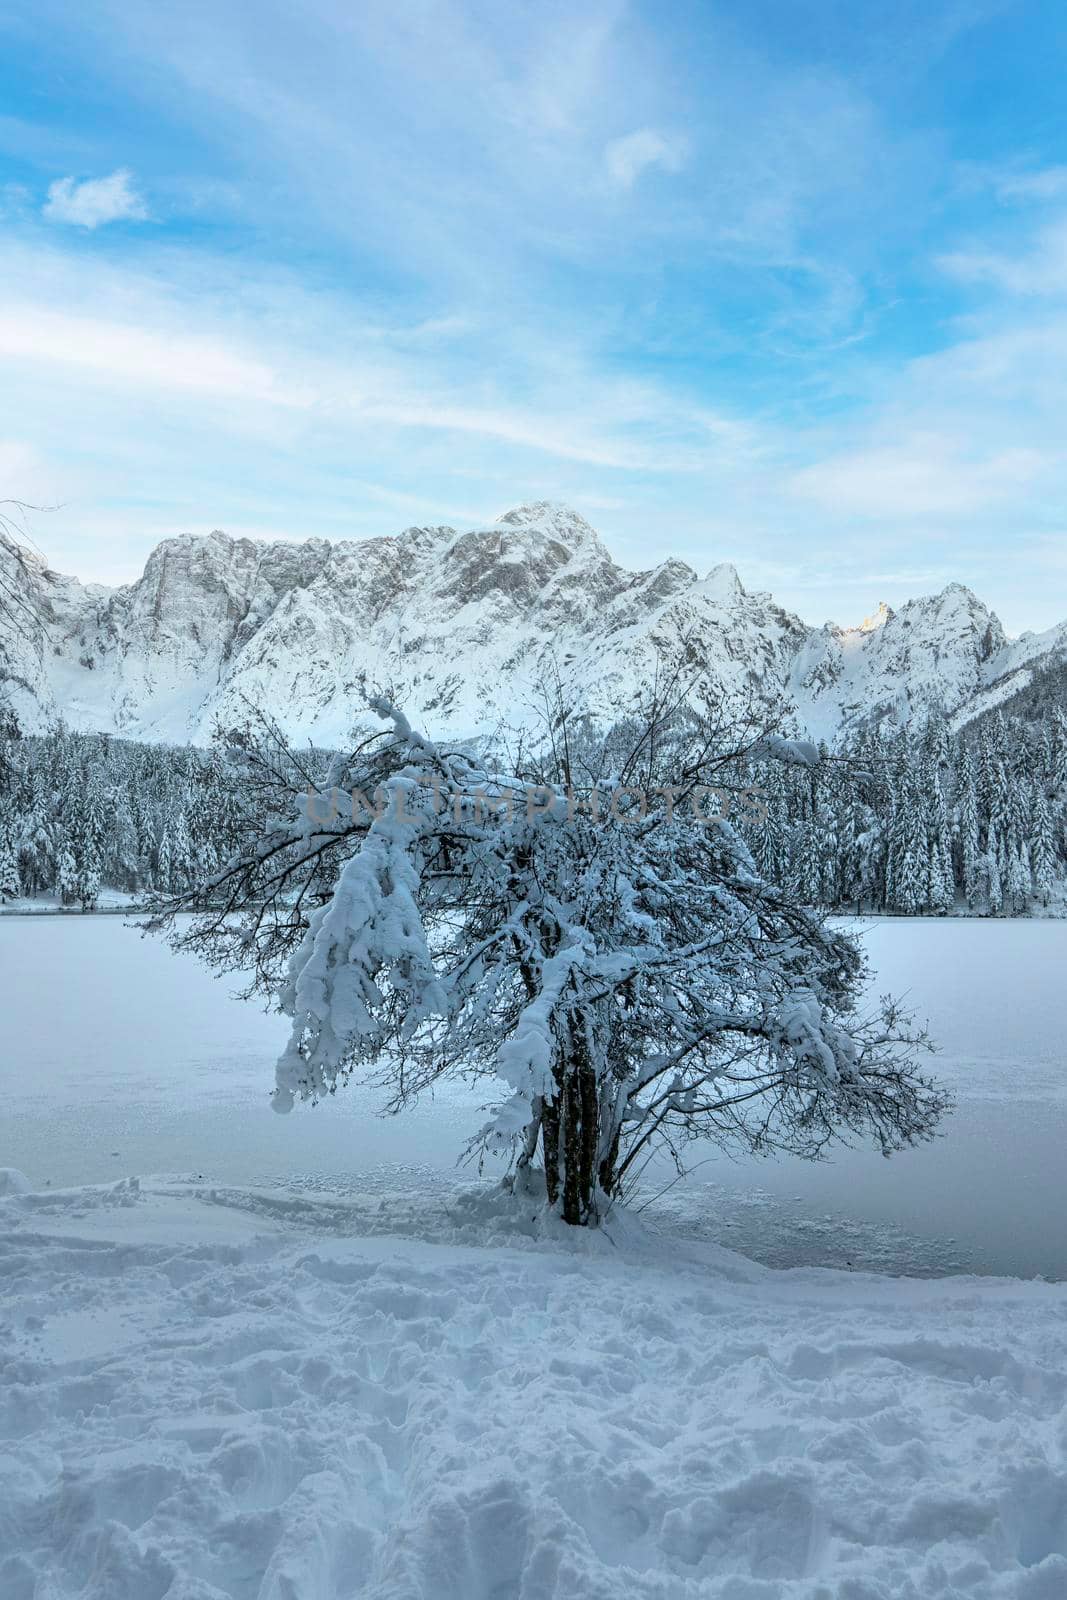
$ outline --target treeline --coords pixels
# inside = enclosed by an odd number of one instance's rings
[[[740,823],[762,873],[771,881],[785,885],[807,903],[829,908],[914,915],[969,911],[980,914],[1021,914],[1063,904],[1067,885],[1067,716],[1057,708],[1039,724],[996,713],[952,736],[941,716],[934,716],[920,733],[865,732],[808,768],[765,762],[753,766],[752,779],[765,792],[766,820]]]
[[[832,909],[917,915],[965,911],[994,915],[1067,908],[1067,715],[1054,707],[1038,723],[997,713],[953,736],[936,715],[921,732],[866,732],[807,767],[766,761],[751,764],[741,779],[763,791],[765,818],[746,808],[733,815],[763,874],[809,904]],[[143,744],[57,728],[44,736],[22,736],[13,722],[0,720],[0,900],[40,896],[90,910],[105,887],[135,894],[181,891],[227,861],[247,833],[260,802],[240,751]]]
[[[55,896],[63,904],[91,909],[105,887],[133,893],[181,890],[223,863],[237,846],[242,801],[233,770],[219,751],[143,744],[103,736],[76,734],[61,726],[46,735],[22,737],[9,719],[0,736],[0,898]]]

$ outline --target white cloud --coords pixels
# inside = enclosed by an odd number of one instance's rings
[[[49,361],[92,370],[111,383],[132,383],[139,387],[200,392],[216,396],[300,406],[307,401],[307,393],[282,384],[266,363],[249,357],[213,337],[179,332],[173,328],[149,328],[61,312],[24,302],[0,303],[0,353],[9,358],[24,360],[36,366]]]
[[[94,229],[101,225],[120,220],[147,220],[148,212],[144,200],[132,185],[132,175],[128,169],[119,169],[106,177],[79,182],[72,177],[59,178],[50,185],[42,215],[52,221]]]
[[[448,339],[422,338],[426,325],[387,327],[321,295],[307,297],[287,280],[260,280],[246,296],[235,290],[225,261],[218,280],[202,258],[198,266],[175,254],[166,286],[122,267],[68,259],[66,252],[0,247],[0,357],[19,364],[22,383],[49,383],[48,372],[64,367],[63,392],[84,408],[102,399],[117,405],[122,391],[140,406],[146,393],[167,401],[172,415],[198,416],[196,396],[230,432],[313,431],[381,452],[390,437],[421,435],[418,448],[466,435],[472,454],[500,445],[570,463],[633,474],[646,470],[688,472],[742,448],[730,423],[655,385],[601,374],[581,350],[558,343],[549,357],[542,337],[531,350],[515,336],[509,346],[515,365],[507,388],[486,380],[480,369],[457,377]],[[442,329],[470,327],[468,320],[440,318]]]
[[[937,435],[916,435],[888,445],[835,455],[795,473],[790,484],[796,494],[846,515],[877,519],[952,518],[976,513],[993,503],[1014,500],[1040,472],[1045,461],[1039,451],[1019,447],[1000,450],[977,458],[966,453],[955,440]]]
[[[603,153],[610,180],[618,187],[629,189],[647,168],[658,165],[668,172],[678,172],[684,164],[688,149],[687,142],[679,135],[667,134],[651,128],[645,128],[608,142]]]
[[[958,281],[973,284],[987,283],[1013,295],[1060,298],[1067,297],[1067,219],[1062,219],[1038,233],[1031,248],[1022,254],[1011,255],[989,251],[962,251],[945,254],[936,261],[940,269]]]
[[[281,364],[257,357],[215,332],[179,331],[174,324],[152,327],[60,312],[27,302],[0,302],[0,355],[39,368],[47,362],[82,369],[107,387],[200,395],[209,400],[314,412],[319,422],[364,423],[469,435],[531,449],[565,460],[631,471],[647,466],[647,454],[620,439],[586,428],[578,415],[566,426],[540,408],[462,405],[449,401],[443,392],[434,400],[426,400],[426,380],[401,366],[391,369],[382,364],[333,364],[294,348],[282,353]]]
[[[996,193],[1000,199],[1040,202],[1060,198],[1067,194],[1067,166],[1060,165],[1029,172],[1009,172],[999,174],[995,180]]]

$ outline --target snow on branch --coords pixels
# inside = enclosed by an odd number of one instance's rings
[[[812,767],[818,765],[820,758],[819,748],[809,740],[784,736],[778,733],[769,733],[754,746],[751,753],[754,757],[764,757],[789,765],[805,767]]]
[[[890,1008],[865,1021],[854,1014],[866,973],[859,947],[762,872],[738,826],[672,800],[724,784],[743,791],[753,750],[773,760],[810,767],[820,759],[814,746],[764,729],[725,727],[719,714],[668,717],[660,710],[604,734],[552,710],[544,743],[487,766],[462,749],[448,750],[421,734],[389,699],[377,697],[371,707],[390,726],[328,772],[382,803],[344,818],[279,820],[250,841],[236,868],[216,879],[223,896],[190,937],[193,947],[254,965],[258,983],[292,1018],[291,1040],[277,1068],[274,1104],[281,1111],[332,1092],[354,1072],[382,1086],[394,1111],[448,1076],[511,1090],[475,1141],[481,1151],[510,1151],[520,1168],[540,1159],[548,1201],[568,1223],[591,1223],[632,1186],[657,1149],[681,1165],[692,1142],[819,1157],[836,1138],[872,1138],[885,1153],[930,1136],[948,1100],[917,1068],[926,1039]],[[249,756],[268,793],[300,806],[306,796],[277,778],[286,762]],[[625,805],[589,803],[597,784]],[[501,803],[514,786],[526,790],[528,804]],[[673,802],[647,806],[653,792]]]

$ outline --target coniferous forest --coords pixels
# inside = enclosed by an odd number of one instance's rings
[[[784,883],[809,905],[870,913],[1018,915],[1062,910],[1067,869],[1067,715],[1056,709],[1038,723],[996,712],[952,735],[941,717],[933,716],[920,732],[865,732],[808,768],[761,763],[752,779],[766,794],[766,819],[740,822],[758,866],[770,881]]]
[[[221,751],[138,743],[109,737],[73,733],[61,725],[44,736],[22,737],[10,722],[0,752],[0,899],[46,896],[70,907],[93,908],[105,888],[135,894],[178,891],[212,871],[235,848],[240,802],[234,768]]]
[[[836,751],[822,746],[818,762],[804,767],[769,761],[751,762],[742,779],[761,793],[763,805],[729,809],[761,872],[812,906],[860,913],[1016,915],[1057,914],[1067,908],[1067,714],[1053,707],[1039,721],[995,712],[954,735],[936,715],[919,731],[866,731]],[[107,888],[133,895],[180,892],[225,863],[256,818],[242,762],[224,742],[212,748],[150,744],[73,732],[61,725],[44,735],[26,736],[9,719],[0,742],[0,900],[36,898],[91,910]]]

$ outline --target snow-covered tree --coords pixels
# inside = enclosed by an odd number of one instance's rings
[[[99,859],[94,849],[90,847],[85,849],[77,866],[76,885],[73,896],[85,911],[93,909],[99,896],[101,885],[101,876]]]
[[[121,784],[117,789],[107,839],[107,858],[111,869],[110,876],[115,886],[129,890],[139,886],[140,863],[137,845],[137,831],[131,809],[129,795]]]
[[[1032,873],[1033,892],[1041,905],[1048,907],[1055,882],[1055,857],[1051,813],[1045,793],[1039,784],[1035,788],[1030,850]]]
[[[894,798],[889,840],[889,855],[887,863],[887,895],[891,906],[907,915],[914,915],[926,905],[929,865],[922,802],[915,776],[910,767],[906,766],[900,776]]]
[[[0,901],[17,897],[21,892],[22,887],[20,877],[14,827],[11,819],[0,815]]]
[[[924,764],[920,780],[924,794],[927,849],[927,866],[925,903],[934,912],[944,912],[951,908],[954,898],[954,887],[950,848],[950,833],[940,768],[931,757]]]
[[[279,745],[251,750],[252,772],[272,775],[276,816],[287,800],[295,815],[249,834],[237,860],[166,910],[156,923],[220,969],[251,969],[251,987],[278,999],[292,1021],[291,1040],[278,1065],[274,1106],[323,1098],[352,1075],[381,1085],[393,1110],[448,1076],[511,1086],[473,1145],[512,1152],[518,1181],[530,1183],[539,1168],[549,1204],[570,1224],[594,1223],[660,1147],[680,1161],[690,1140],[817,1157],[834,1138],[870,1137],[887,1153],[930,1136],[947,1100],[915,1064],[924,1041],[892,1002],[858,1013],[865,964],[857,944],[764,879],[711,789],[732,789],[738,764],[758,736],[708,715],[680,724],[661,704],[603,738],[561,711],[542,750],[505,769],[423,738],[392,705],[375,703],[386,725],[304,796],[304,768]],[[172,922],[179,908],[202,911],[191,927]]]
[[[865,904],[876,904],[884,899],[885,842],[882,826],[872,810],[865,807],[860,814],[860,820],[855,833],[853,852],[853,872],[849,898],[855,898],[857,911],[861,911]]]
[[[745,779],[762,791],[761,807],[731,812],[763,878],[789,888],[804,903],[825,908],[882,909],[939,914],[964,899],[971,910],[986,908],[989,838],[994,840],[1001,896],[1010,910],[1045,909],[1067,872],[1067,721],[1056,707],[1042,707],[1040,722],[1002,714],[950,735],[942,719],[931,728],[905,727],[890,733],[865,728],[833,752],[806,746],[803,760],[781,761],[770,740],[745,763]],[[179,893],[229,860],[250,823],[256,828],[275,800],[268,790],[250,790],[241,747],[222,740],[209,752],[74,733],[60,723],[44,736],[26,735],[0,708],[0,807],[10,817],[22,894],[66,894],[67,903],[78,903],[79,892],[60,889],[60,857],[66,848],[80,872],[123,891]],[[312,752],[316,775],[325,771],[330,752]],[[1032,869],[1033,893],[1023,899],[1026,861]],[[1041,794],[1049,817],[1039,824]]]
[[[1000,863],[1000,849],[995,826],[991,823],[988,834],[987,848],[983,860],[986,895],[990,912],[995,915],[999,914],[1003,906],[1003,884]]]
[[[68,845],[64,843],[58,854],[57,865],[56,889],[63,903],[70,903],[77,898],[79,889],[77,865],[73,853]]]
[[[1051,733],[1050,742],[1052,751],[1051,772],[1051,785],[1054,798],[1062,802],[1067,801],[1067,713],[1057,708],[1054,712],[1051,721]]]
[[[160,834],[156,851],[156,881],[159,888],[162,892],[166,892],[172,888],[170,831],[168,824],[164,822]]]
[[[170,851],[170,870],[171,884],[177,889],[185,888],[194,877],[194,853],[185,812],[179,809],[175,820]]]
[[[979,877],[978,866],[980,851],[977,801],[972,760],[965,746],[961,762],[956,817],[956,828],[961,886],[969,907],[974,908],[979,892]]]
[[[1015,844],[1011,849],[1008,861],[1006,892],[1012,911],[1017,914],[1025,910],[1033,890],[1032,875],[1028,851],[1025,845]]]

